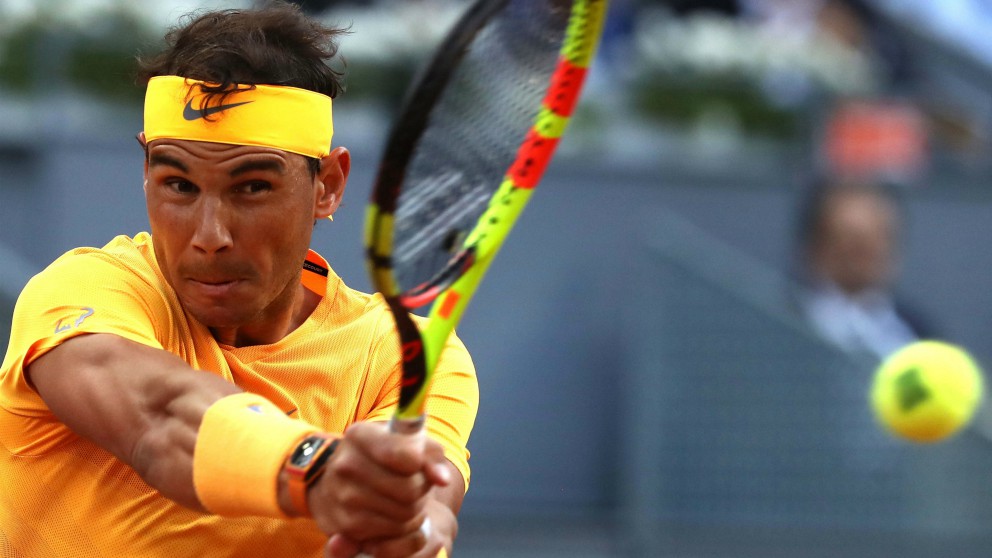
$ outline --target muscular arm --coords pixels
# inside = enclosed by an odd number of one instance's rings
[[[175,355],[110,334],[91,334],[70,339],[33,362],[27,370],[29,380],[56,417],[76,433],[91,440],[134,469],[142,479],[165,496],[189,508],[203,511],[193,487],[192,461],[197,431],[206,409],[220,398],[240,391],[236,386],[212,374],[194,370]]]
[[[216,375],[194,370],[173,354],[110,334],[88,334],[68,340],[33,362],[27,370],[28,378],[55,416],[74,432],[94,442],[134,469],[144,481],[168,498],[194,510],[203,511],[193,484],[193,457],[198,432],[206,410],[218,400],[241,390]],[[352,541],[366,541],[382,555],[409,556],[408,550],[450,547],[457,533],[457,515],[464,493],[464,482],[457,468],[446,459],[439,443],[390,433],[385,423],[359,423],[349,428],[326,473],[310,492],[311,509],[319,526],[327,533],[346,533]],[[419,526],[428,515],[434,528],[430,541],[417,538]],[[283,478],[278,496],[284,510],[294,515]]]

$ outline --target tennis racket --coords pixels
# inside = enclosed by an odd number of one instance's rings
[[[384,295],[395,319],[402,350],[402,378],[398,407],[390,423],[394,432],[411,433],[422,429],[428,390],[440,353],[492,261],[539,182],[572,115],[601,34],[608,0],[477,0],[446,36],[433,58],[414,80],[388,136],[366,215],[365,234],[367,261],[373,287]],[[427,321],[421,331],[410,313],[430,303]]]

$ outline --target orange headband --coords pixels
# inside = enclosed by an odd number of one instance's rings
[[[222,104],[203,107],[204,92],[197,91],[203,82],[176,76],[156,76],[149,81],[146,93],[144,112],[144,133],[147,141],[164,138],[269,147],[320,159],[329,153],[333,134],[332,99],[325,95],[307,90],[285,86],[257,85],[250,89],[238,89],[224,96]]]

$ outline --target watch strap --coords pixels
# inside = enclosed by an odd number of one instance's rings
[[[312,484],[318,480],[325,470],[327,462],[341,440],[329,434],[323,433],[314,433],[303,438],[290,454],[287,459],[284,468],[287,474],[287,487],[290,499],[294,509],[300,514],[306,516],[310,515],[307,497],[307,491]]]

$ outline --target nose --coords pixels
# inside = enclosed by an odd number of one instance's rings
[[[233,245],[233,238],[231,232],[231,213],[219,199],[202,198],[195,218],[196,219],[194,232],[191,242],[194,248],[210,254],[217,253],[229,248]]]

